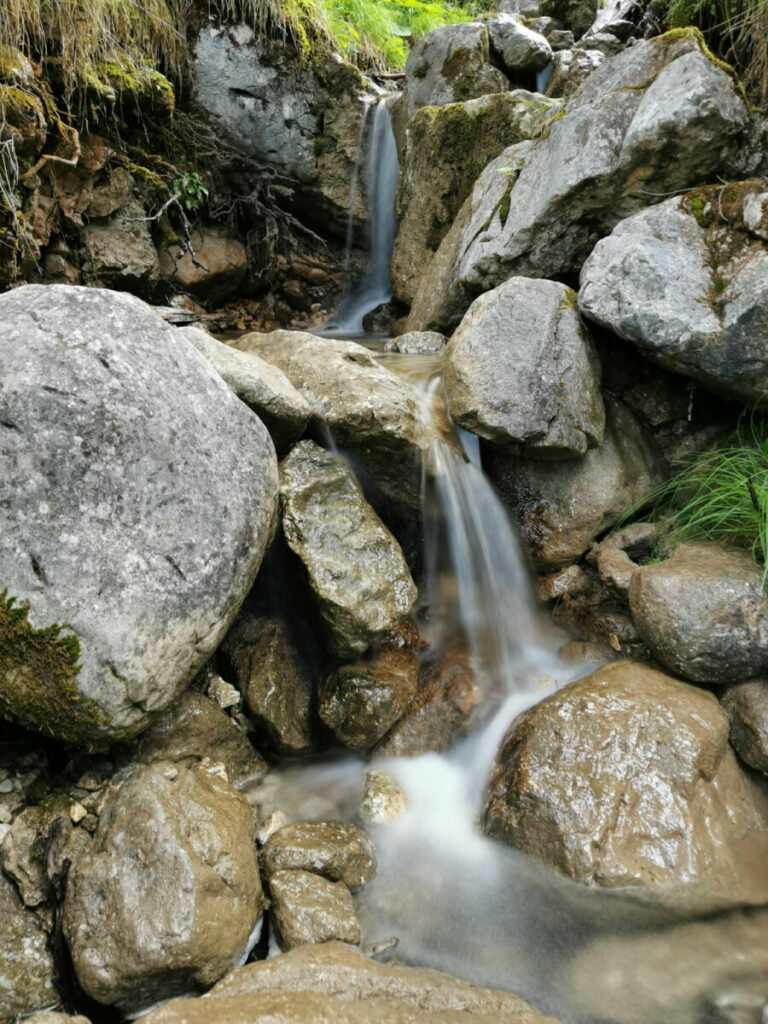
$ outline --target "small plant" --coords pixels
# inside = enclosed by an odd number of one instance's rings
[[[172,189],[178,201],[188,212],[195,213],[204,205],[208,197],[208,190],[204,185],[199,175],[195,172],[188,172],[173,182]]]

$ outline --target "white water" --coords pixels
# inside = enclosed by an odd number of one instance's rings
[[[359,167],[364,164],[364,183],[368,215],[366,272],[359,284],[349,289],[342,299],[337,316],[327,329],[339,334],[360,334],[363,330],[363,319],[366,313],[389,301],[392,296],[389,269],[397,227],[394,208],[399,169],[398,156],[387,99],[383,98],[378,103],[370,119],[370,105],[366,105],[360,136],[358,163],[352,178],[350,219],[348,223],[345,274],[349,276],[354,230],[354,213],[358,187]]]

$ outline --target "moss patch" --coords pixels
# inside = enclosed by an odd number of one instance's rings
[[[0,712],[34,730],[78,743],[88,743],[99,726],[104,724],[104,714],[97,704],[79,694],[76,681],[81,669],[79,640],[65,625],[55,624],[36,630],[28,620],[29,604],[19,603],[4,590],[0,594]]]

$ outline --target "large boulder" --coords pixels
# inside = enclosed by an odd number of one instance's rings
[[[57,1002],[58,996],[54,981],[54,966],[46,935],[34,913],[24,907],[12,882],[0,871],[0,1015],[10,1018],[40,1010]]]
[[[262,420],[269,431],[278,450],[282,451],[301,436],[310,418],[311,411],[307,402],[291,384],[282,371],[252,353],[239,351],[217,340],[199,327],[189,326],[180,329],[180,334],[208,359],[227,384]]]
[[[326,1020],[341,1024],[422,1024],[557,1024],[512,993],[478,987],[437,971],[377,962],[342,942],[328,942],[321,945],[307,945],[268,960],[243,967],[220,982],[204,1000],[172,1000],[144,1018],[146,1024],[233,1024],[264,1019],[277,1024],[315,1024]]]
[[[606,399],[606,425],[603,443],[580,458],[556,462],[528,459],[489,448],[484,461],[485,468],[517,522],[535,562],[541,569],[554,569],[571,563],[586,551],[593,540],[616,523],[629,508],[651,492],[664,478],[663,464],[651,436],[624,404]]]
[[[425,267],[445,236],[482,170],[508,146],[537,136],[560,108],[560,103],[522,89],[480,97],[466,102],[421,108],[409,121],[406,130],[407,145],[401,167],[397,199],[399,225],[391,265],[392,286],[396,296],[406,303],[412,303]]]
[[[500,13],[486,22],[489,32],[492,49],[510,78],[518,77],[521,72],[535,72],[543,70],[552,60],[552,49],[546,37],[527,26],[520,18],[508,13]]]
[[[768,604],[761,576],[747,552],[723,548],[715,544],[683,544],[665,561],[638,567],[633,573],[629,590],[630,607],[637,629],[659,662],[677,674],[694,682],[715,684],[741,681],[768,671]]]
[[[351,342],[322,338],[305,332],[276,331],[266,335],[247,334],[233,343],[239,350],[254,353],[283,371],[293,385],[308,401],[314,418],[331,432],[334,442],[351,453],[374,482],[391,500],[417,510],[420,506],[421,482],[421,462],[428,444],[415,391],[407,382],[381,365],[366,348]]]
[[[768,799],[743,773],[728,742],[728,718],[712,695],[633,661],[620,661],[607,666],[557,692],[523,714],[512,724],[500,748],[490,781],[483,821],[485,832],[528,853],[582,883],[611,888],[633,886],[653,899],[691,910],[764,903],[768,894],[768,880],[762,867],[768,847]]]
[[[134,736],[184,689],[219,643],[252,584],[274,526],[277,500],[277,469],[273,445],[262,423],[238,400],[208,363],[136,297],[106,291],[62,286],[25,286],[0,297],[0,459],[4,466],[0,486],[0,711],[32,728],[79,743]]]
[[[768,332],[768,242],[759,234],[765,217],[750,215],[768,201],[768,181],[762,180],[707,187],[667,201],[619,223],[611,235],[600,241],[582,269],[579,306],[583,314],[637,346],[646,354],[671,370],[686,374],[710,387],[751,402],[768,396],[768,358],[763,340]]]
[[[129,1012],[138,1011],[171,994],[209,986],[242,962],[264,906],[256,855],[254,816],[248,801],[212,771],[163,763],[133,770],[102,814],[92,848],[77,861],[69,875],[64,905],[63,927],[79,984],[93,999]]]
[[[581,455],[602,441],[606,421],[600,389],[600,366],[594,346],[577,312],[575,292],[558,282],[513,278],[475,300],[451,339],[444,356],[444,383],[449,414],[457,424],[502,447],[518,446],[527,455],[542,458],[566,458]]]
[[[331,649],[340,657],[353,657],[366,651],[371,643],[398,629],[413,607],[417,592],[399,545],[366,501],[354,476],[341,458],[309,441],[299,442],[281,465],[281,496],[283,529],[287,542],[303,563],[322,618],[326,626]]]
[[[729,717],[731,728],[730,732],[732,744],[743,761],[754,768],[768,774],[768,680],[760,678],[726,687],[721,694],[721,702]]]
[[[455,260],[439,290],[453,295],[454,305],[462,295],[465,309],[473,297],[514,275],[551,278],[578,270],[596,243],[622,219],[651,204],[658,197],[737,173],[749,122],[747,108],[729,74],[711,59],[693,28],[642,41],[606,61],[590,75],[568,107],[565,116],[555,121],[533,146],[510,192],[508,204],[500,205],[493,189],[486,198],[480,192],[463,230]]]
[[[417,110],[426,106],[439,106],[468,100],[494,93],[500,93],[509,88],[509,81],[491,62],[489,32],[485,25],[476,22],[445,26],[431,32],[412,46],[406,65],[403,98],[406,120],[410,120]]]

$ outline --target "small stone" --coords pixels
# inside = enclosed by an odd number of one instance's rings
[[[11,794],[14,790],[14,781],[12,778],[8,778],[0,782],[0,794]]]
[[[241,695],[237,688],[227,682],[219,676],[215,676],[209,686],[207,692],[208,697],[216,703],[224,710],[238,706],[242,700]]]
[[[256,833],[257,841],[262,846],[267,843],[271,836],[280,829],[289,823],[288,816],[282,811],[276,809],[259,822]]]
[[[88,813],[87,809],[80,803],[76,802],[71,805],[69,811],[70,818],[74,824],[78,824],[85,819]]]
[[[278,871],[269,879],[272,898],[271,909],[283,946],[288,949],[307,943],[325,942],[335,939],[355,945],[360,942],[361,935],[350,891],[341,881],[335,883],[313,873],[298,870]]]
[[[390,773],[384,771],[372,769],[365,772],[365,792],[359,808],[359,815],[366,821],[372,824],[384,824],[399,818],[407,809],[407,799],[404,791]]]

